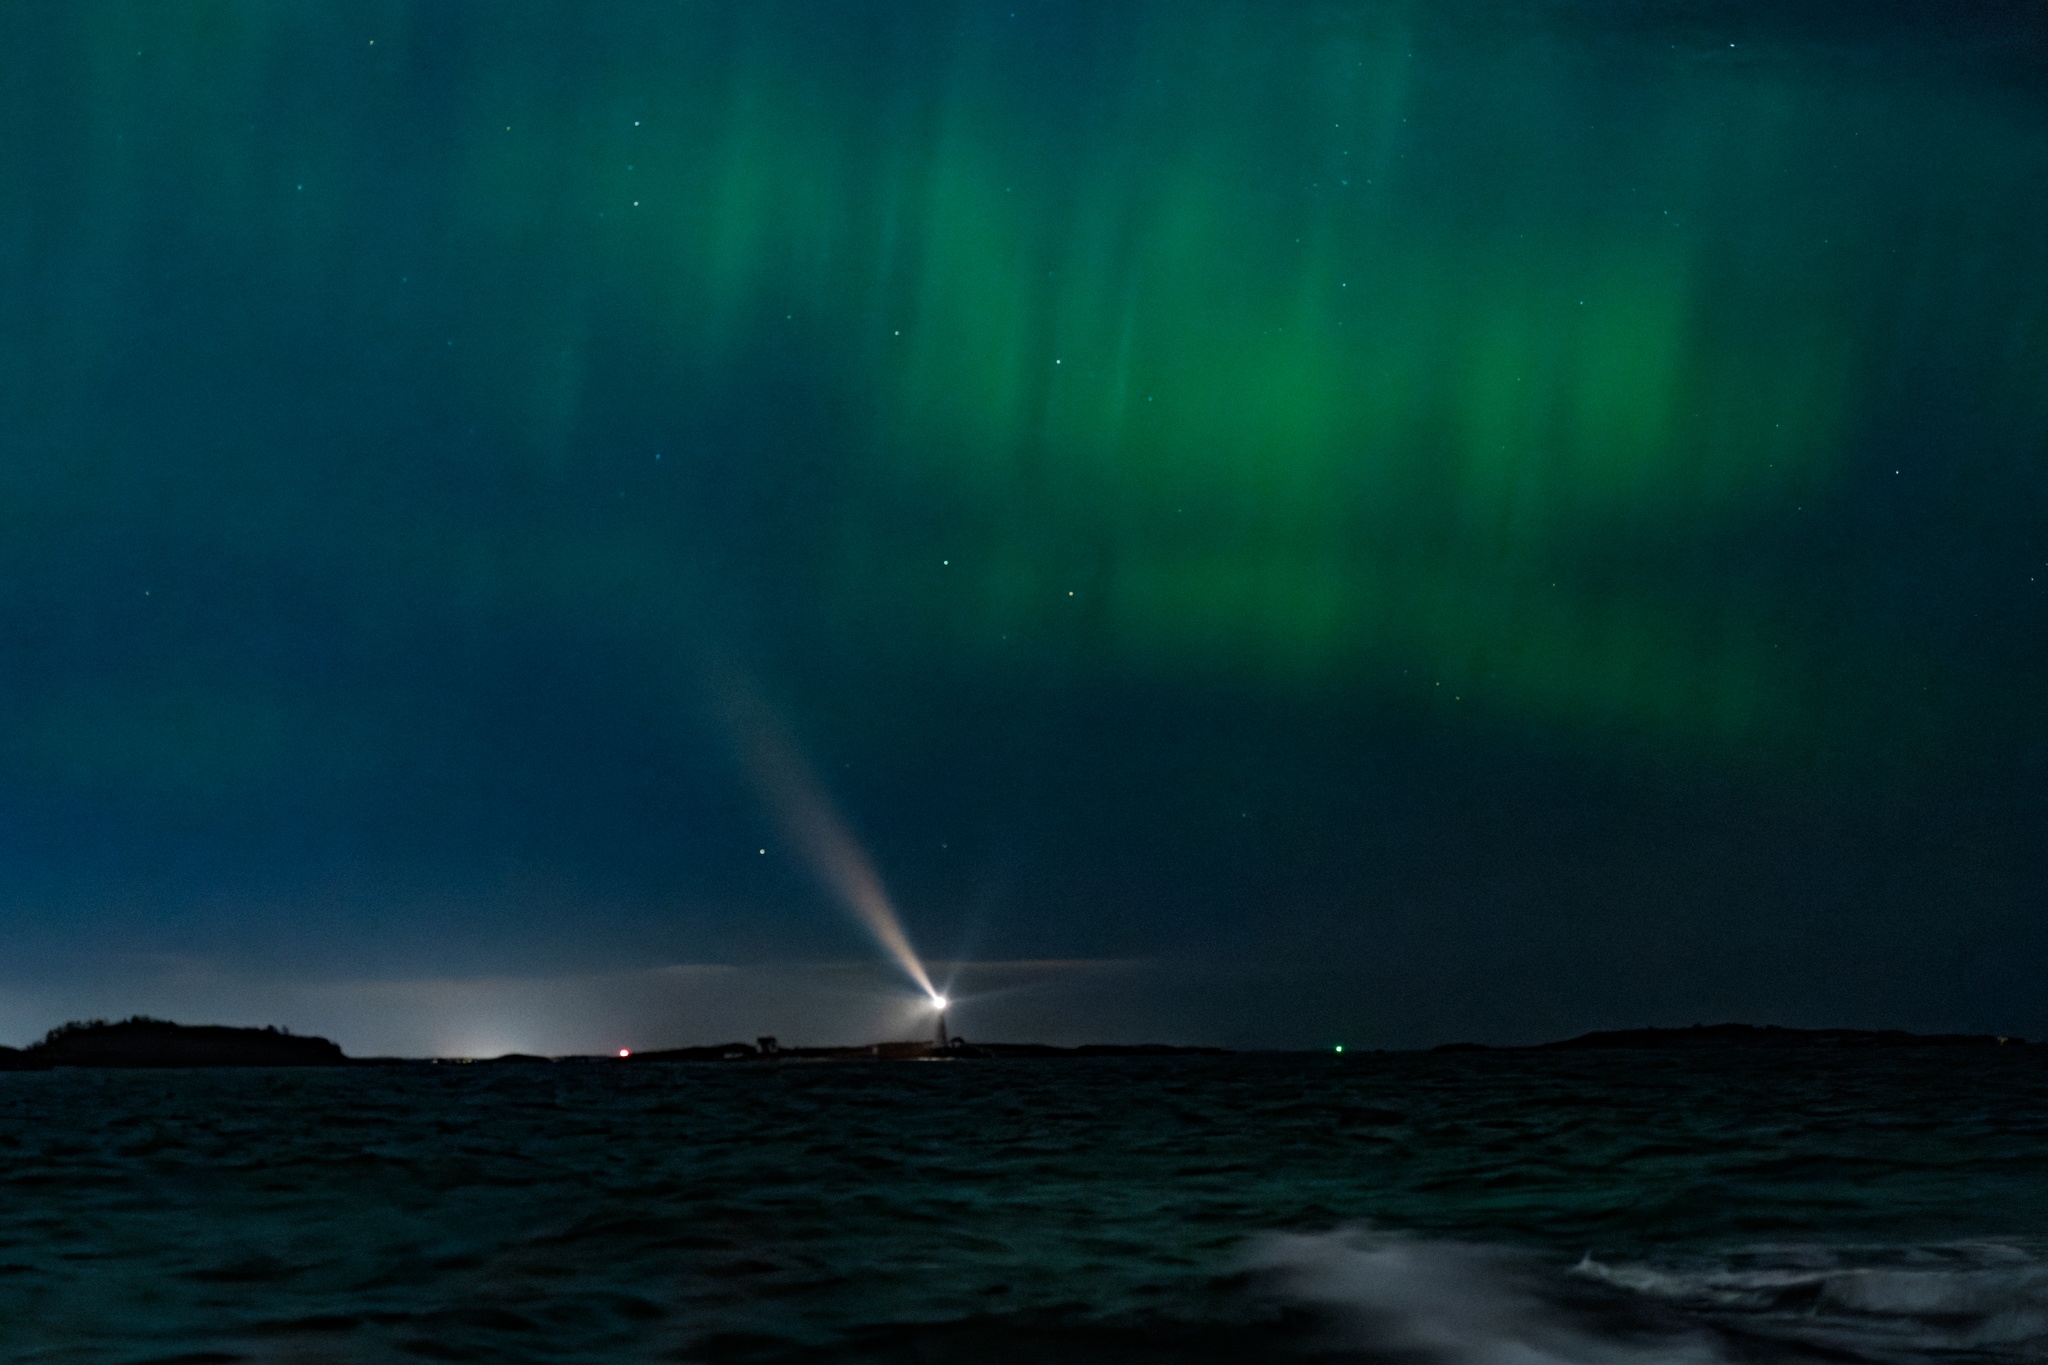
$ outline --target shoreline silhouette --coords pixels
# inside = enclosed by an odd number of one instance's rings
[[[782,1046],[776,1038],[596,1055],[545,1056],[518,1052],[487,1058],[350,1057],[333,1041],[280,1028],[182,1024],[138,1015],[119,1021],[69,1021],[26,1048],[0,1047],[0,1071],[40,1071],[60,1068],[335,1067],[442,1065],[519,1065],[875,1061],[1231,1056],[1235,1051],[1221,1047],[1107,1043],[1067,1046],[1027,1043],[893,1041],[851,1046]],[[1804,1029],[1727,1023],[1688,1027],[1600,1031],[1531,1046],[1502,1047],[1466,1042],[1446,1043],[1428,1051],[1443,1053],[1527,1053],[1559,1051],[1865,1049],[2027,1046],[2027,1039],[2011,1035],[1917,1034],[1901,1030]]]

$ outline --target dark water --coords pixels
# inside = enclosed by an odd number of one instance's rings
[[[1893,1054],[1257,1057],[1117,1061],[683,1066],[422,1067],[398,1070],[15,1074],[0,1076],[0,1355],[9,1361],[786,1360],[952,1361],[1358,1359],[1536,1365],[1549,1361],[2036,1360],[2048,1349],[2048,1056],[2017,1049]]]

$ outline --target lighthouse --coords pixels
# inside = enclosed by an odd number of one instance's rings
[[[945,996],[934,996],[932,1002],[936,1010],[936,1046],[942,1050],[949,1048],[949,1039],[946,1021],[946,1013],[950,1003]]]

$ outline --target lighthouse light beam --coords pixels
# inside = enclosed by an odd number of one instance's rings
[[[753,783],[827,890],[856,918],[941,1012],[947,1003],[932,981],[908,939],[876,869],[843,820],[799,749],[766,705],[743,686],[733,683],[719,689]]]

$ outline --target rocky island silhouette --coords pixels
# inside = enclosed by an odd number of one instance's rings
[[[116,1022],[98,1020],[69,1022],[49,1031],[42,1040],[25,1049],[0,1047],[0,1070],[42,1070],[64,1067],[138,1068],[256,1066],[343,1066],[350,1061],[338,1045],[324,1038],[301,1036],[273,1027],[190,1026],[140,1015]]]

